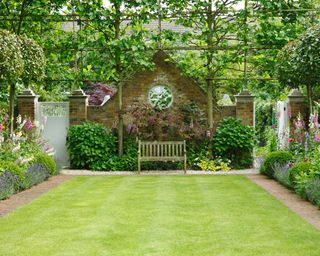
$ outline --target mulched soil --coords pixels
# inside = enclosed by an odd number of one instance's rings
[[[286,188],[274,180],[269,178],[266,176],[259,174],[255,174],[253,175],[247,175],[248,178],[264,189],[276,198],[283,203],[289,208],[315,227],[320,230],[320,210],[315,206],[309,202],[304,200],[292,191]]]
[[[59,176],[55,176],[51,177],[47,180],[42,183],[35,186],[29,189],[16,194],[5,200],[0,201],[0,217],[4,216],[8,214],[18,208],[24,205],[29,203],[33,200],[50,190],[50,189],[59,185],[65,181],[71,178],[71,176],[63,175],[57,175]]]

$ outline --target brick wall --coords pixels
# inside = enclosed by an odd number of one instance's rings
[[[133,75],[129,81],[123,84],[123,111],[129,110],[134,104],[148,103],[148,97],[149,91],[153,86],[160,85],[165,85],[170,88],[173,94],[173,107],[177,107],[187,103],[195,102],[204,114],[204,117],[207,118],[207,96],[204,90],[200,88],[198,84],[193,79],[182,76],[181,71],[173,61],[169,61],[169,56],[161,50],[154,55],[155,68],[151,71],[140,71]],[[70,118],[70,125],[80,124],[87,120],[101,123],[110,128],[116,127],[118,120],[118,96],[116,93],[104,106],[88,106],[88,96],[81,90],[76,90],[69,96],[70,106],[69,112]],[[236,117],[243,119],[244,123],[253,126],[254,124],[254,108],[253,97],[247,92],[243,92],[236,96],[236,106],[221,106],[214,110],[214,122],[213,127],[216,128],[220,120],[228,116]],[[37,99],[37,97],[34,93],[27,92],[19,96],[19,110],[20,114],[34,118]],[[132,119],[129,114],[124,114],[124,125],[132,124]]]
[[[27,89],[23,91],[18,95],[18,111],[20,115],[24,118],[24,117],[29,118],[33,121],[35,120],[36,111],[36,107],[38,100],[38,96],[34,94],[34,93],[31,89]]]

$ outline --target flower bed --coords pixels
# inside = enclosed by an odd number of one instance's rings
[[[50,175],[54,175],[57,173],[56,164],[53,158],[48,154],[52,154],[53,149],[46,144],[46,142],[40,139],[41,131],[40,125],[27,119],[23,120],[20,116],[17,119],[16,125],[17,127],[13,134],[9,135],[8,128],[8,119],[5,114],[0,112],[0,200],[5,199],[18,192],[29,188],[46,180]]]
[[[287,187],[293,190],[303,198],[315,204],[320,208],[320,133],[318,121],[318,114],[314,113],[310,118],[308,130],[306,128],[302,117],[299,115],[297,119],[294,123],[294,130],[288,140],[288,147],[284,150],[271,152],[267,155],[263,164],[260,169],[260,172],[269,176],[275,179]]]

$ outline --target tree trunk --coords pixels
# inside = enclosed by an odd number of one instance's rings
[[[10,124],[9,131],[10,137],[12,137],[14,129],[14,104],[15,88],[15,84],[13,83],[11,83],[10,86],[9,104],[9,114]]]
[[[123,155],[123,124],[122,97],[122,85],[120,81],[119,83],[119,78],[117,83],[118,91],[118,140],[118,152],[119,156]],[[115,29],[115,38],[116,40],[120,39],[120,4],[116,2],[115,7],[117,15],[114,25]],[[116,51],[115,59],[116,65],[117,76],[119,77],[121,70],[120,48],[120,47],[116,46],[119,48]]]
[[[307,89],[307,94],[308,110],[308,117],[307,115],[306,120],[309,120],[310,116],[313,112],[312,105],[313,107],[312,100],[312,86],[313,85],[310,84],[306,85]]]

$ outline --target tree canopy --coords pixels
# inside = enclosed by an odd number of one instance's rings
[[[293,41],[288,44],[279,52],[278,57],[278,62],[276,66],[278,79],[284,86],[288,86],[296,88],[300,86],[306,86],[308,94],[308,103],[311,112],[312,110],[312,96],[313,88],[320,83],[320,51],[319,53],[320,45],[320,25],[315,25],[302,34],[297,40]]]

